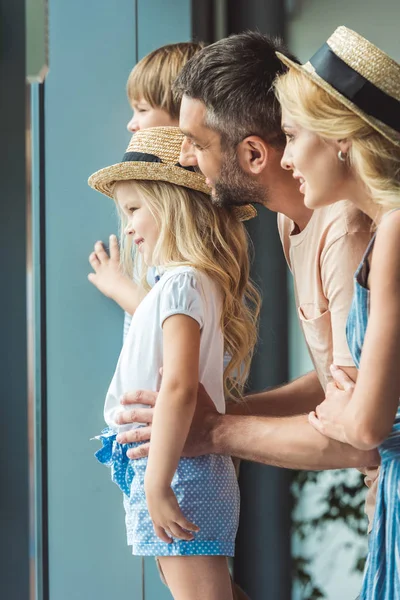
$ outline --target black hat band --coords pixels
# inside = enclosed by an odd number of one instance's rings
[[[333,52],[329,45],[325,43],[314,55],[309,61],[314,68],[317,74],[343,96],[352,102],[359,108],[367,114],[377,119],[398,132],[400,132],[400,103],[394,98],[390,96],[381,90],[347,64]]]
[[[122,162],[137,162],[156,163],[160,163],[164,164],[161,158],[156,155],[138,152],[128,152],[124,154]],[[192,172],[196,172],[193,166],[183,166],[179,162],[173,165]]]

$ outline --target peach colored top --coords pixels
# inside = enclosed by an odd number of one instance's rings
[[[339,366],[354,366],[346,338],[346,323],[353,295],[353,277],[372,235],[371,220],[348,201],[342,201],[332,205],[315,210],[308,224],[302,231],[298,231],[296,225],[283,214],[278,214],[278,228],[286,259],[294,278],[296,306],[300,323],[310,354],[321,384],[324,389],[331,378],[329,367],[333,362]],[[365,509],[371,527],[375,504],[377,477],[377,469],[363,473],[367,476],[365,481],[369,489],[367,496]]]

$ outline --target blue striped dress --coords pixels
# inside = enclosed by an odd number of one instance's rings
[[[381,463],[374,520],[369,543],[369,551],[366,564],[360,600],[400,600],[400,409],[398,409],[393,427],[389,436],[379,447]],[[369,245],[362,261],[355,274],[354,283],[354,295],[347,323],[347,340],[355,365],[359,368],[361,354],[368,322],[370,293],[368,289],[369,259],[375,240],[375,235]]]

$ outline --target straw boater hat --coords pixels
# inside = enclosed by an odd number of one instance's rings
[[[132,180],[142,180],[163,181],[189,188],[210,195],[211,189],[206,183],[205,177],[192,167],[184,167],[178,162],[182,143],[184,136],[177,127],[156,127],[137,131],[133,136],[121,162],[100,170],[89,176],[88,185],[113,199],[114,186],[117,181]],[[244,221],[254,217],[258,214],[252,205],[247,204],[243,206],[235,206],[233,209],[238,219]]]
[[[346,27],[342,26],[337,28],[331,37],[327,41],[306,64],[300,66],[279,52],[276,54],[284,64],[301,72],[329,94],[358,115],[386,138],[395,144],[400,146],[400,65],[378,48],[360,35]]]

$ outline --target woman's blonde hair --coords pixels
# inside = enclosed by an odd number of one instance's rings
[[[372,198],[378,204],[388,207],[396,207],[400,205],[400,147],[393,144],[361,118],[313,82],[305,75],[294,69],[290,70],[275,81],[275,90],[282,107],[288,112],[299,125],[327,139],[347,139],[352,142],[348,157],[349,163],[353,167],[369,190]]]
[[[167,268],[184,265],[192,267],[210,276],[217,285],[222,295],[221,327],[224,337],[224,351],[230,355],[230,361],[224,372],[224,385],[227,396],[233,398],[241,397],[249,371],[252,356],[257,339],[257,327],[260,304],[260,295],[250,280],[250,268],[248,236],[243,224],[236,219],[230,208],[217,208],[206,194],[165,182],[136,181],[118,182],[115,187],[114,196],[121,185],[129,185],[139,193],[151,212],[159,228],[159,237],[153,253],[153,263]],[[123,234],[128,218],[119,210],[121,222],[121,258],[125,272],[131,276],[140,272],[143,285],[149,289],[146,279],[147,267],[141,262],[141,255],[132,249],[132,238]]]
[[[181,96],[174,94],[172,90],[172,84],[186,63],[198,52],[203,48],[203,43],[187,42],[165,45],[155,50],[140,60],[130,73],[127,83],[127,94],[131,105],[143,99],[153,107],[163,109],[173,118],[178,119],[181,100]]]

